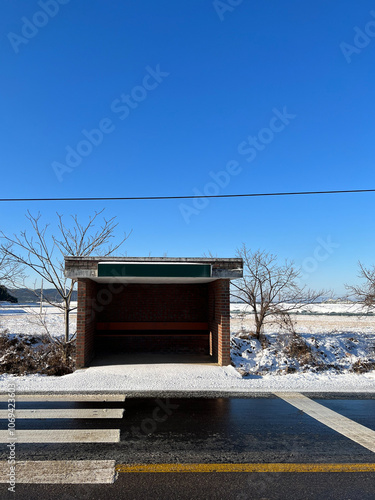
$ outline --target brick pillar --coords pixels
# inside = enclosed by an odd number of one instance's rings
[[[211,355],[216,358],[219,365],[228,365],[231,363],[230,352],[230,297],[229,290],[230,280],[221,279],[210,283],[209,286],[209,315],[210,343]]]
[[[97,284],[93,281],[89,279],[78,279],[77,320],[77,341],[76,364],[76,368],[82,368],[88,366],[94,355],[94,338],[96,326],[96,314],[94,306],[96,299]]]

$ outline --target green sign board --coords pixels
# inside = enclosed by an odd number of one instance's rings
[[[149,263],[98,263],[98,277],[128,277],[157,278],[206,278],[211,277],[211,266],[204,264],[183,264],[178,263],[174,264],[166,263],[157,263],[153,264]]]

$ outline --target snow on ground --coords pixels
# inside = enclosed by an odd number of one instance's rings
[[[269,344],[266,348],[262,348],[260,342],[254,339],[250,340],[238,338],[234,333],[232,337],[232,358],[236,366],[240,368],[247,373],[261,375],[267,374],[278,375],[296,370],[315,373],[328,370],[332,372],[350,373],[354,369],[365,363],[371,363],[375,366],[375,334],[352,332],[335,332],[330,334],[321,334],[316,335],[302,334],[302,338],[311,349],[311,362],[302,363],[298,361],[298,357],[293,359],[285,353],[286,340],[283,336],[274,333],[266,335]]]
[[[347,302],[331,302],[327,301],[327,302],[304,305],[303,304],[299,310],[302,313],[311,313],[328,315],[333,314],[342,314],[346,315],[357,314],[365,314],[366,311],[361,303]],[[249,306],[243,303],[231,303],[230,308],[232,312],[237,312],[250,311]]]
[[[231,330],[232,359],[237,367],[243,372],[260,375],[279,375],[294,369],[306,372],[316,373],[328,370],[332,373],[350,373],[357,365],[365,363],[375,363],[375,316],[351,315],[347,316],[303,315],[292,315],[296,331],[311,349],[311,363],[302,364],[288,356],[287,347],[290,336],[279,330],[276,324],[269,320],[265,325],[264,332],[267,342],[267,348],[262,348],[258,340],[254,339],[242,338],[254,331],[252,316],[248,315],[243,316],[232,309]],[[332,309],[329,304],[326,311]],[[346,307],[351,309],[351,304]]]
[[[18,392],[85,391],[119,391],[125,393],[129,391],[185,391],[276,392],[280,391],[323,392],[375,392],[375,370],[360,374],[349,371],[356,361],[375,361],[375,316],[363,316],[359,304],[354,315],[330,316],[325,315],[334,312],[342,314],[346,312],[353,313],[353,304],[332,304],[320,305],[320,314],[292,316],[297,321],[296,330],[311,348],[314,363],[303,365],[282,353],[287,343],[285,336],[279,334],[277,327],[271,323],[266,324],[264,332],[269,345],[263,350],[258,341],[240,338],[243,331],[252,331],[252,316],[238,314],[243,307],[239,304],[231,304],[232,355],[235,366],[222,367],[199,364],[148,364],[145,356],[145,364],[120,365],[115,363],[103,366],[94,366],[60,377],[33,375],[14,377],[10,375],[0,375],[0,392],[6,392],[8,383],[15,382]],[[0,327],[8,329],[10,333],[45,333],[30,321],[30,311],[38,309],[17,305],[0,309]],[[55,308],[46,308],[46,319],[54,335],[62,334],[63,328],[62,317]],[[331,367],[322,371],[319,364],[323,359]],[[12,309],[15,314],[1,312]],[[72,315],[72,332],[75,327]],[[19,313],[20,308],[27,313]]]
[[[203,391],[240,393],[249,392],[282,392],[287,391],[310,392],[374,392],[375,386],[375,372],[359,375],[349,374],[339,375],[331,373],[323,374],[304,373],[281,376],[275,376],[267,375],[263,377],[244,378],[232,367],[222,367],[203,365],[165,364],[143,365],[113,365],[97,367],[91,367],[85,370],[78,370],[71,374],[60,377],[30,375],[22,377],[0,376],[0,392],[6,392],[9,382],[15,382],[17,392],[82,392],[103,391],[124,393],[138,391]]]
[[[6,329],[12,334],[26,334],[31,335],[46,334],[45,329],[41,326],[40,319],[40,306],[35,304],[11,304],[0,301],[0,330]],[[62,336],[64,332],[62,311],[58,308],[47,304],[43,304],[42,313],[42,317],[45,321],[49,332],[52,336]],[[73,333],[76,331],[76,309],[70,313],[71,318],[70,325],[70,332]],[[76,303],[71,302],[72,307],[76,307]]]

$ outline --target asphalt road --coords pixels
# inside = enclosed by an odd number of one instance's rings
[[[117,443],[43,444],[17,444],[17,460],[115,460],[117,464],[197,464],[288,463],[293,464],[374,463],[374,453],[326,426],[281,399],[272,396],[267,398],[170,399],[161,398],[129,399],[122,403],[18,403],[17,408],[86,408],[90,407],[125,408],[124,419],[66,420],[17,420],[17,429],[121,428],[121,441]],[[241,499],[331,499],[350,500],[375,498],[375,472],[369,472],[292,472],[248,473],[243,472],[157,473],[121,473],[113,485],[17,485],[16,496],[4,496],[4,498],[58,498],[63,500],[120,498],[133,499],[186,498]],[[375,394],[359,399],[355,397],[327,399],[316,395],[315,401],[375,431]],[[6,450],[0,445],[0,460],[6,460]],[[4,483],[0,489],[7,489]]]
[[[179,500],[373,500],[375,496],[374,478],[370,474],[362,473],[353,475],[316,473],[317,474],[247,474],[243,473],[201,474],[135,474],[121,475],[113,485],[18,485],[15,495],[4,495],[4,500],[15,498],[19,500],[45,500],[49,499],[68,500]]]

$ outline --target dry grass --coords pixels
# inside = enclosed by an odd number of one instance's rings
[[[370,371],[375,370],[375,361],[369,361],[357,360],[352,366],[352,371],[356,373],[365,373]]]
[[[288,357],[296,359],[301,366],[306,365],[315,365],[315,359],[310,346],[308,346],[304,340],[300,335],[294,333],[289,335],[287,346],[285,348],[285,352]]]
[[[28,374],[63,375],[74,372],[75,367],[75,342],[68,344],[64,344],[53,340],[47,336],[38,336],[28,335],[10,336],[7,331],[0,333],[0,370],[0,374],[24,375]]]

